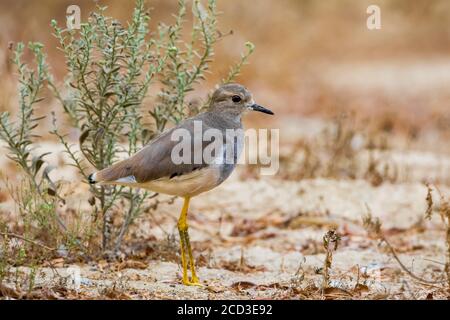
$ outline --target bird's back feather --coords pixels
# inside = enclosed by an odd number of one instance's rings
[[[182,122],[177,126],[164,132],[142,149],[131,157],[125,160],[121,161],[90,176],[90,183],[111,184],[124,184],[128,185],[129,182],[134,181],[139,184],[147,183],[162,178],[171,178],[189,173],[204,168],[209,165],[202,158],[200,163],[194,163],[194,153],[199,152],[203,155],[204,148],[214,141],[203,141],[199,144],[194,142],[191,138],[191,163],[175,164],[172,159],[172,150],[179,141],[174,141],[171,136],[175,129],[185,129],[192,133],[194,129],[194,121],[202,121],[202,133],[211,128],[218,129],[237,129],[241,128],[241,121],[218,119],[207,112],[186,120]],[[196,139],[203,137],[192,137]]]

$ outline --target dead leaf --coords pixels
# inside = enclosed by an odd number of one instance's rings
[[[230,286],[234,289],[239,290],[237,291],[244,290],[257,286],[253,283],[248,281],[239,281],[234,283]]]
[[[321,227],[325,227],[329,229],[337,229],[339,225],[336,221],[330,220],[329,218],[319,217],[297,216],[292,219],[288,222],[287,227],[291,229],[296,229],[304,227],[313,226]]]
[[[114,289],[109,288],[104,291],[104,296],[110,299],[128,300],[132,300],[132,297],[128,294],[124,292],[115,290],[116,289]]]
[[[358,283],[355,287],[354,290],[354,291],[359,293],[368,292],[369,290],[368,286],[363,284]]]
[[[8,195],[6,193],[2,192],[0,192],[0,203],[6,202],[8,198]]]
[[[204,287],[207,288],[205,289],[213,293],[221,293],[226,291],[226,288],[221,286],[220,287],[218,286],[208,285]]]
[[[261,272],[266,271],[266,269],[264,266],[256,266],[250,265],[244,260],[243,264],[241,261],[227,262],[220,263],[220,267],[227,270],[235,272],[239,272],[246,273],[262,271]]]
[[[59,300],[63,298],[56,292],[51,288],[45,287],[39,287],[27,294],[26,295],[26,299],[33,299],[54,300]]]
[[[20,299],[23,295],[22,293],[12,288],[0,283],[0,296],[3,297],[18,299]]]
[[[56,268],[60,268],[64,267],[64,258],[57,258],[49,261],[45,261],[43,265],[45,267]]]
[[[104,270],[108,267],[109,263],[106,260],[102,259],[103,260],[99,260],[97,264],[97,266],[101,272],[102,271]]]
[[[240,223],[236,223],[233,228],[231,232],[230,236],[237,237],[244,237],[266,228],[268,226],[266,221],[259,220],[243,219]]]
[[[230,234],[230,236],[235,237],[244,237],[265,229],[270,226],[274,227],[278,227],[282,226],[286,224],[286,218],[281,216],[272,214],[271,216],[266,216],[262,218],[258,219],[243,219],[240,221],[233,221],[234,225],[233,229]]]
[[[328,287],[324,289],[324,294],[326,299],[329,300],[338,299],[342,299],[352,297],[352,294],[349,292],[343,289],[335,287]]]
[[[272,283],[265,285],[259,285],[255,288],[259,291],[260,290],[262,291],[270,289],[288,290],[288,287],[281,284],[277,282],[273,283]]]
[[[130,269],[146,269],[148,265],[140,261],[134,260],[127,260],[119,264],[118,269],[118,271],[129,268]]]

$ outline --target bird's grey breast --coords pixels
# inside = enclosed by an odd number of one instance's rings
[[[220,121],[217,121],[215,127],[221,130],[223,134],[223,146],[220,156],[218,168],[220,171],[220,176],[219,183],[220,183],[227,179],[233,171],[240,157],[244,147],[244,138],[245,136],[240,116],[222,114]]]
[[[223,151],[223,156],[224,160],[220,167],[220,182],[222,182],[229,177],[232,172],[235,168],[243,149],[243,133],[241,139],[241,133],[238,133],[239,136],[234,136],[232,142],[227,142]]]

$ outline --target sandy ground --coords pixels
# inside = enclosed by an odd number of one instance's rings
[[[151,255],[138,261],[132,259],[120,264],[103,261],[90,264],[66,265],[60,260],[54,261],[56,268],[40,268],[36,284],[46,286],[59,283],[67,274],[67,267],[80,268],[81,284],[71,295],[92,298],[105,295],[114,298],[159,298],[163,299],[278,298],[424,298],[431,295],[437,298],[441,295],[440,285],[424,285],[414,281],[400,269],[398,264],[389,253],[368,237],[361,225],[362,217],[367,211],[366,204],[370,207],[374,215],[385,221],[384,228],[404,264],[418,275],[426,279],[442,279],[440,272],[445,262],[445,248],[444,235],[439,221],[423,222],[426,188],[418,183],[372,186],[365,181],[338,181],[319,179],[291,183],[266,179],[241,182],[234,178],[218,189],[198,197],[192,203],[190,216],[191,238],[199,267],[198,273],[205,286],[201,288],[179,285],[181,271],[177,251],[177,242],[169,239],[176,236],[175,222],[181,202],[162,206],[153,221],[144,216],[140,218],[130,237],[140,238],[144,235],[151,240],[147,244]],[[343,238],[334,256],[331,271],[331,287],[323,296],[321,290],[322,278],[320,271],[325,257],[322,242],[323,235],[329,228],[336,228]]]

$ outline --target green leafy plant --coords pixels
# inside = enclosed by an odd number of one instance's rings
[[[105,16],[105,7],[98,7],[98,12],[92,13],[87,23],[82,24],[80,31],[58,28],[56,21],[51,21],[56,37],[65,56],[68,69],[66,80],[65,98],[52,80],[50,84],[74,127],[80,131],[79,148],[83,157],[73,149],[63,134],[59,132],[55,118],[53,133],[63,145],[72,162],[82,176],[87,179],[89,171],[86,161],[98,170],[111,165],[123,153],[130,155],[144,144],[146,131],[143,127],[140,108],[151,81],[163,63],[164,59],[154,59],[154,53],[152,49],[155,44],[153,40],[147,41],[149,15],[145,11],[142,1],[138,1],[131,21],[126,28],[118,22]],[[125,229],[140,210],[142,204],[148,194],[120,187],[106,190],[104,187],[92,188],[95,198],[93,202],[96,215],[102,218],[103,250],[111,249],[112,230],[110,211],[119,197],[124,196],[129,200],[128,210],[116,243],[117,249],[120,245]],[[127,145],[123,145],[124,135],[128,137]]]
[[[24,264],[33,265],[41,262],[54,254],[56,248],[63,244],[66,240],[66,227],[62,219],[58,216],[57,209],[58,204],[62,199],[57,195],[59,187],[49,179],[50,168],[45,161],[45,156],[50,153],[35,150],[34,143],[41,137],[36,133],[39,122],[42,118],[35,115],[37,104],[43,100],[42,93],[48,79],[48,70],[42,45],[38,43],[30,43],[28,49],[32,52],[35,66],[23,62],[22,57],[26,46],[20,43],[15,47],[13,62],[17,69],[19,80],[18,114],[15,118],[7,113],[0,114],[0,137],[6,144],[8,151],[6,155],[19,167],[21,174],[18,184],[14,185],[8,180],[4,181],[15,203],[17,211],[17,220],[15,224],[8,224],[0,216],[0,288],[4,292],[3,282],[15,273],[9,266]],[[30,291],[34,286],[34,273],[27,286]]]
[[[49,153],[44,153],[32,158],[31,154],[33,139],[38,138],[35,131],[42,117],[36,117],[34,114],[34,106],[44,99],[39,96],[47,78],[47,67],[45,61],[45,57],[42,51],[42,45],[35,43],[30,43],[29,49],[33,52],[37,66],[35,70],[30,69],[27,64],[23,63],[21,59],[24,49],[24,45],[20,42],[16,48],[13,62],[17,67],[19,74],[19,113],[17,121],[13,121],[7,112],[2,113],[0,119],[0,138],[7,143],[8,152],[7,156],[18,165],[26,174],[29,181],[37,191],[41,191],[41,183],[43,180],[38,180],[38,174],[44,163],[43,158]]]

